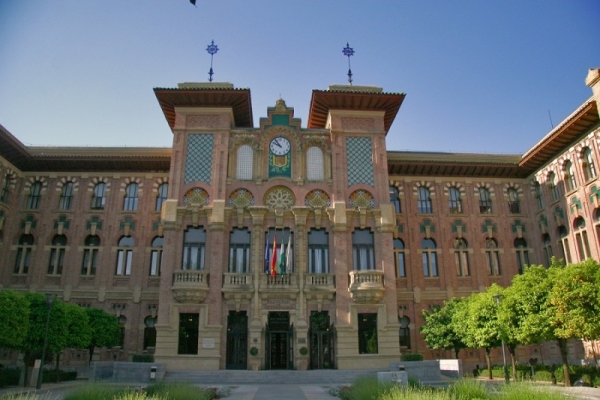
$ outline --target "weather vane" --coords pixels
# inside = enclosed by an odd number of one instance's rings
[[[212,40],[210,45],[208,45],[206,50],[211,56],[211,66],[209,72],[209,82],[212,82],[213,80],[212,76],[214,75],[213,68],[212,69],[213,61],[213,56],[219,51],[218,46],[214,44],[214,40]]]
[[[347,44],[345,48],[343,48],[343,54],[348,57],[348,63],[349,67],[348,74],[348,80],[350,84],[351,86],[352,84],[352,73],[350,65],[350,57],[354,55],[355,52],[354,52],[353,48],[349,47],[348,41]]]

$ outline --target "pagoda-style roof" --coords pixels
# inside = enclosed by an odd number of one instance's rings
[[[0,155],[20,170],[26,172],[40,171],[65,172],[119,171],[134,172],[168,172],[170,167],[171,153],[171,148],[111,147],[26,147],[3,127],[0,125]]]
[[[566,149],[583,135],[589,132],[592,128],[600,123],[597,104],[594,100],[589,99],[551,131],[540,141],[527,152],[523,156],[520,162],[520,166],[530,174],[534,172]]]
[[[308,122],[308,128],[325,128],[328,116],[330,110],[376,111],[385,111],[384,124],[386,133],[388,132],[401,105],[405,97],[405,93],[385,93],[376,91],[352,90],[351,86],[343,90],[313,90],[310,104]]]
[[[414,152],[387,151],[388,163],[388,172],[391,177],[395,175],[412,176],[440,176],[473,177],[488,177],[521,178],[525,176],[518,164],[521,159],[521,155],[509,155],[462,153]]]
[[[217,87],[213,86],[201,87],[159,88],[154,89],[155,94],[170,127],[173,129],[175,121],[175,107],[191,107],[232,108],[236,127],[253,127],[253,119],[251,101],[250,89],[239,89],[223,87]]]

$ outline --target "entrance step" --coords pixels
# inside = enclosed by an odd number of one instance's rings
[[[173,370],[175,371],[167,371],[164,377],[164,381],[169,382],[187,382],[195,384],[212,385],[235,385],[266,384],[348,384],[360,377],[368,377],[377,378],[377,370],[311,370],[307,371],[287,370],[269,370],[257,371],[235,370],[203,371]]]

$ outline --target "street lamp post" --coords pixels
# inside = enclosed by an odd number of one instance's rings
[[[49,325],[50,313],[57,294],[52,294],[46,293],[47,316],[45,330],[44,340],[42,353],[42,357],[40,365],[40,369],[38,375],[36,389],[40,389],[42,384],[43,366],[45,355],[46,350],[48,333]]]
[[[503,362],[504,370],[505,382],[508,383],[510,382],[507,364],[506,359],[505,348],[505,344],[503,338],[501,338],[502,344],[502,348]],[[493,297],[499,306],[502,298],[502,294],[494,294]]]

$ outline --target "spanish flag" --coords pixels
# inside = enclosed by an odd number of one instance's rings
[[[271,276],[275,277],[277,273],[276,268],[277,270],[277,251],[276,238],[276,234],[274,237],[273,248],[273,250],[271,260]]]

